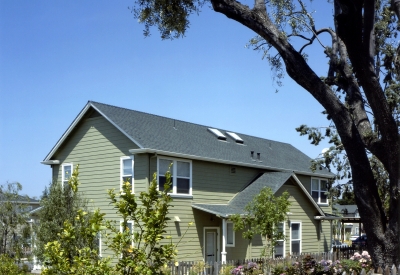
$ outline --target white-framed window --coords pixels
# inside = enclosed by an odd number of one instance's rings
[[[235,236],[234,227],[234,223],[230,221],[227,221],[226,226],[227,232],[226,247],[234,247],[235,245]]]
[[[312,197],[315,201],[316,202],[320,204],[328,204],[328,200],[326,192],[328,191],[327,187],[328,183],[328,181],[324,179],[312,178],[311,183],[311,193]]]
[[[101,234],[102,233],[98,232],[95,239],[95,245],[97,245],[98,252],[99,257],[102,257],[102,247]]]
[[[157,171],[158,179],[158,186],[159,190],[164,190],[164,187],[166,180],[165,174],[168,170],[172,163],[170,170],[171,174],[171,182],[172,184],[170,193],[177,195],[192,195],[192,162],[188,160],[178,159],[166,157],[158,157],[158,167]]]
[[[274,252],[274,257],[277,258],[281,258],[285,257],[285,240],[283,239],[278,239],[275,245]],[[285,224],[284,222],[278,224],[278,232],[283,233],[281,234],[285,235]]]
[[[62,186],[68,186],[68,182],[72,175],[73,171],[73,167],[72,163],[65,163],[63,164],[62,165]]]
[[[125,156],[120,158],[120,189],[122,192],[122,184],[127,181],[131,184],[132,188],[132,193],[134,190],[134,157],[132,156]]]
[[[302,246],[301,239],[301,222],[292,222],[294,221],[290,222],[290,253],[293,254],[300,254],[301,252],[301,244]]]
[[[126,227],[123,226],[123,222],[121,219],[120,224],[120,232],[125,232],[123,231],[129,230],[130,234],[131,232],[132,242],[132,247],[133,245],[133,229],[134,229],[133,225],[133,221],[127,221]]]

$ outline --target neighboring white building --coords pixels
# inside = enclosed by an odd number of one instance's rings
[[[343,217],[344,217],[341,224],[339,224],[339,232],[344,232],[344,236],[340,236],[343,234],[338,234],[340,235],[339,239],[346,239],[346,236],[350,235],[360,235],[363,231],[362,225],[360,222],[360,218],[357,205],[340,205],[336,204],[332,207],[337,210],[335,212]],[[344,231],[343,229],[344,226]]]

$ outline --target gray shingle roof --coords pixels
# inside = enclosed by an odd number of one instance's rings
[[[356,213],[358,209],[357,205],[342,205],[336,204],[335,203],[334,208],[336,208],[339,213],[343,213],[347,211],[347,214],[352,214]]]
[[[89,101],[89,105],[93,107],[121,130],[130,138],[135,141],[140,148],[146,148],[211,159],[246,165],[257,166],[261,168],[283,171],[293,171],[300,173],[312,174],[310,167],[310,158],[296,148],[289,144],[237,133],[244,141],[243,145],[238,144],[230,137],[225,133],[229,130],[222,129],[218,129],[227,137],[227,141],[220,141],[208,130],[209,126],[200,125],[132,110],[127,109],[91,101]],[[315,171],[320,176],[333,176],[325,169]],[[260,152],[260,161],[255,160]],[[249,157],[254,150],[254,158]]]
[[[0,193],[0,201],[8,200],[17,201],[23,203],[39,203],[39,200],[31,198],[27,197],[29,196],[17,195],[12,194],[6,195]]]
[[[196,203],[192,205],[192,207],[206,212],[218,215],[223,217],[227,217],[233,214],[245,214],[245,207],[263,188],[268,187],[272,188],[273,193],[277,192],[282,185],[286,183],[293,174],[289,172],[265,172],[261,176],[251,183],[243,190],[236,195],[228,204],[210,204]],[[322,213],[322,209],[318,209],[320,213]]]

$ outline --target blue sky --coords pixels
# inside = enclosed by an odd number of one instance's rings
[[[294,83],[289,77],[285,77],[284,86],[279,88],[273,81],[273,74],[260,53],[244,47],[254,34],[243,26],[210,9],[206,4],[199,16],[192,16],[191,25],[184,39],[162,41],[155,29],[149,38],[143,38],[143,27],[133,17],[127,7],[133,5],[133,1],[124,0],[116,1],[35,1],[21,0],[17,1],[0,1],[0,184],[17,181],[23,185],[22,193],[38,197],[51,180],[51,171],[49,167],[40,163],[58,140],[87,102],[91,100],[132,109],[275,140],[290,143],[311,157],[317,157],[326,144],[317,147],[310,145],[306,137],[300,137],[294,128],[302,124],[317,126],[328,126],[328,121],[321,114],[323,108],[305,91]],[[331,9],[321,6],[327,1],[315,1],[312,8],[317,10],[316,15],[324,20],[331,15]],[[310,60],[317,71],[325,72],[327,61],[322,54]],[[323,51],[317,44],[310,52]]]

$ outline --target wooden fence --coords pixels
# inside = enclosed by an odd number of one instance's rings
[[[235,267],[242,265],[246,265],[250,262],[254,262],[261,266],[264,272],[260,274],[268,275],[272,275],[273,267],[279,265],[288,266],[293,264],[295,262],[301,262],[305,256],[310,256],[317,261],[326,260],[337,260],[335,259],[337,252],[331,253],[303,253],[299,255],[294,255],[289,257],[273,259],[253,259],[229,261],[225,263],[217,262],[203,263],[205,262],[189,262],[191,261],[183,262],[171,263],[165,271],[165,275],[224,275],[231,274],[231,270]],[[394,265],[393,267],[387,267],[384,269],[379,268],[375,274],[373,271],[367,272],[363,269],[360,274],[353,272],[350,274],[342,273],[342,275],[369,275],[373,274],[392,275],[400,275],[400,265],[397,269]],[[349,253],[350,249],[341,252]]]
[[[245,265],[250,262],[254,262],[263,267],[264,270],[266,270],[266,274],[271,274],[272,270],[271,267],[278,265],[290,265],[294,262],[301,262],[305,256],[309,256],[313,257],[316,261],[326,260],[330,260],[334,257],[332,253],[301,253],[303,254],[289,256],[284,258],[276,258],[272,259],[260,258],[241,260],[237,260],[227,261],[226,263],[216,262],[210,262],[206,263],[202,262],[194,262],[188,261],[182,262],[172,263],[168,266],[166,274],[175,275],[210,275],[229,274],[233,267],[236,267],[241,265]],[[229,270],[227,273],[225,270],[227,267]]]
[[[341,247],[339,248],[335,247],[334,246],[331,260],[334,261],[339,260],[348,259],[351,257],[357,252],[361,254],[364,249],[360,249],[359,247],[351,246],[348,247]]]

